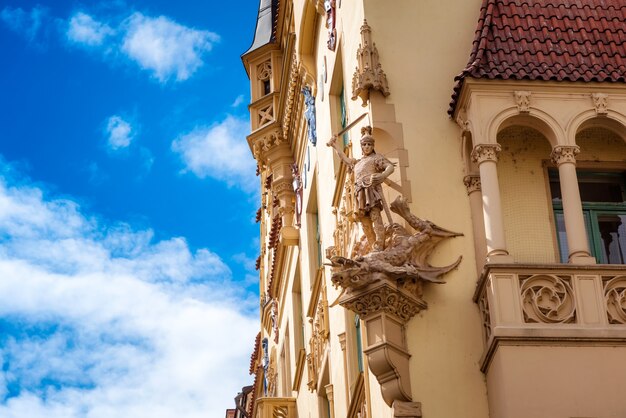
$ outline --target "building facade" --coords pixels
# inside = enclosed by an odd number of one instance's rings
[[[265,417],[434,417],[518,418],[626,417],[623,377],[626,373],[626,143],[626,7],[617,0],[561,2],[546,0],[394,0],[261,0],[253,44],[242,57],[251,85],[251,134],[246,138],[257,162],[262,194],[257,219],[260,226],[260,329],[250,362],[254,384],[238,397],[237,416]]]

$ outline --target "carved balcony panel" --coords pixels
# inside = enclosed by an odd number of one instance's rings
[[[537,265],[508,264],[504,265],[487,265],[483,271],[474,298],[479,307],[483,322],[485,345],[481,370],[486,371],[499,345],[503,343],[519,345],[556,344],[563,346],[582,343],[618,345],[626,345],[626,265],[595,265],[585,266],[565,264]]]
[[[255,405],[256,409],[255,418],[297,418],[296,402],[295,398],[281,398],[275,397],[271,398],[263,397],[257,400]]]

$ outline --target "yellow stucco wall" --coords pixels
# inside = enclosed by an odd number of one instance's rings
[[[518,127],[510,127],[499,133],[498,142],[502,147],[498,163],[498,176],[502,199],[502,206],[505,231],[509,252],[516,262],[529,263],[551,263],[558,262],[558,255],[556,251],[554,229],[546,171],[544,163],[550,159],[551,147],[548,141],[538,132],[530,128]]]

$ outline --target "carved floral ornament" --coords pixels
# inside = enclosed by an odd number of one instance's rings
[[[262,81],[268,80],[271,76],[272,73],[271,64],[268,60],[258,66],[257,69],[257,78]]]
[[[479,144],[474,147],[471,154],[472,161],[478,164],[488,161],[497,162],[497,157],[501,150],[501,146],[496,143],[492,144]]]
[[[580,148],[575,145],[561,145],[554,147],[551,153],[551,158],[554,164],[559,165],[566,163],[576,163],[576,155],[580,153]]]
[[[604,293],[608,318],[610,324],[626,324],[626,276],[618,276],[620,277],[613,278],[605,282]]]
[[[530,110],[530,105],[531,91],[514,91],[514,95],[517,108],[520,113],[528,113]]]
[[[476,174],[472,175],[468,175],[464,177],[463,181],[465,186],[466,186],[467,192],[468,195],[472,193],[477,191],[481,191],[481,183],[480,176]]]
[[[285,143],[284,138],[279,131],[272,131],[263,136],[255,139],[253,143],[252,149],[254,157],[258,161],[262,160],[263,154],[267,152],[273,148],[281,145]]]
[[[598,115],[608,115],[608,94],[600,93],[592,93],[591,95],[596,113]]]
[[[541,274],[528,277],[521,281],[521,294],[523,307],[524,319],[526,323],[571,323],[575,322],[576,316],[576,307],[574,295],[570,282],[571,277],[561,277],[554,275]]]

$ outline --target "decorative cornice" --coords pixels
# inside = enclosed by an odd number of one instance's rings
[[[554,147],[551,153],[551,158],[554,164],[559,165],[566,163],[576,163],[576,155],[580,153],[580,148],[575,145],[560,145]]]
[[[288,137],[289,128],[291,122],[295,104],[296,92],[301,79],[300,72],[300,68],[295,51],[291,54],[291,63],[289,71],[289,81],[286,94],[286,98],[282,121],[282,133],[284,137]]]
[[[501,146],[498,144],[477,144],[473,149],[471,155],[472,161],[478,164],[480,164],[486,161],[490,161],[497,162],[498,158],[497,159],[498,155],[501,151]]]
[[[396,317],[405,323],[423,309],[427,308],[426,302],[410,294],[390,285],[391,281],[388,283],[383,281],[384,285],[370,288],[365,292],[359,293],[358,296],[340,300],[340,304],[344,307],[358,314],[363,318],[369,317],[377,313],[383,312],[392,315]]]
[[[274,148],[286,143],[285,138],[278,129],[273,129],[263,135],[257,137],[252,140],[252,149],[253,155],[257,161],[261,161],[266,153]]]
[[[598,116],[603,115],[608,115],[608,94],[602,93],[592,93],[591,95],[596,113]]]
[[[514,91],[514,95],[517,108],[520,113],[528,113],[530,110],[530,105],[531,91]]]
[[[468,195],[472,193],[477,191],[481,191],[481,183],[480,176],[475,174],[471,175],[468,175],[463,178],[464,185],[466,186],[467,192]]]

